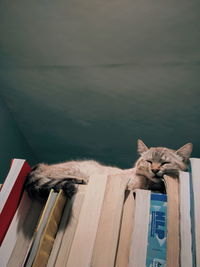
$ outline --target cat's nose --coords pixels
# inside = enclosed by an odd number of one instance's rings
[[[159,172],[159,169],[152,169],[152,172],[155,174]]]

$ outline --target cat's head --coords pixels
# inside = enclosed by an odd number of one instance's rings
[[[177,177],[179,170],[186,170],[189,158],[192,151],[192,144],[190,143],[185,144],[184,146],[175,151],[176,150],[169,149],[165,147],[154,147],[148,148],[142,140],[138,140],[138,151],[140,158],[136,161],[135,165],[136,169],[136,174],[144,176],[154,182],[159,183],[165,174],[173,177]]]

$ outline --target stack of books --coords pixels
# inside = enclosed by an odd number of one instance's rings
[[[146,266],[156,267],[160,266],[177,267],[182,266],[186,267],[195,266],[200,267],[200,159],[193,158],[191,162],[191,172],[180,172],[179,180],[168,176],[164,177],[167,195],[139,189],[134,191],[125,190],[129,179],[129,174],[108,176],[98,175],[89,181],[87,185],[78,185],[78,190],[72,199],[66,199],[62,191],[57,192],[51,191],[46,202],[42,203],[31,199],[23,189],[26,176],[30,168],[25,160],[14,159],[9,173],[1,189],[0,196],[1,219],[0,238],[1,243],[0,252],[0,267],[37,266],[58,267],[62,266],[71,267],[139,267]]]

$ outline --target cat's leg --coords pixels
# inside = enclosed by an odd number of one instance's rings
[[[84,177],[73,164],[61,163],[63,164],[46,165],[48,164],[39,164],[33,167],[31,171],[27,177],[26,184],[25,186],[30,196],[33,196],[38,198],[42,198],[42,199],[47,197],[51,189],[57,191],[62,188],[66,195],[69,199],[76,191],[76,184],[81,184],[86,183],[88,177]]]
[[[128,190],[143,189],[149,189],[149,182],[147,178],[143,176],[136,175],[130,179],[128,183],[127,188]]]
[[[87,176],[81,168],[79,162],[74,161],[71,161],[63,163],[49,165],[41,163],[33,167],[31,171],[32,176],[45,179],[47,178],[52,179],[64,179],[66,178],[71,179],[78,180],[77,183],[83,183],[88,181],[88,177]]]

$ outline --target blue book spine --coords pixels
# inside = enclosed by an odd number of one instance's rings
[[[152,193],[151,196],[150,211],[149,218],[148,239],[147,253],[146,262],[146,266],[149,267],[166,267],[166,258],[167,224],[167,198],[166,194]]]

